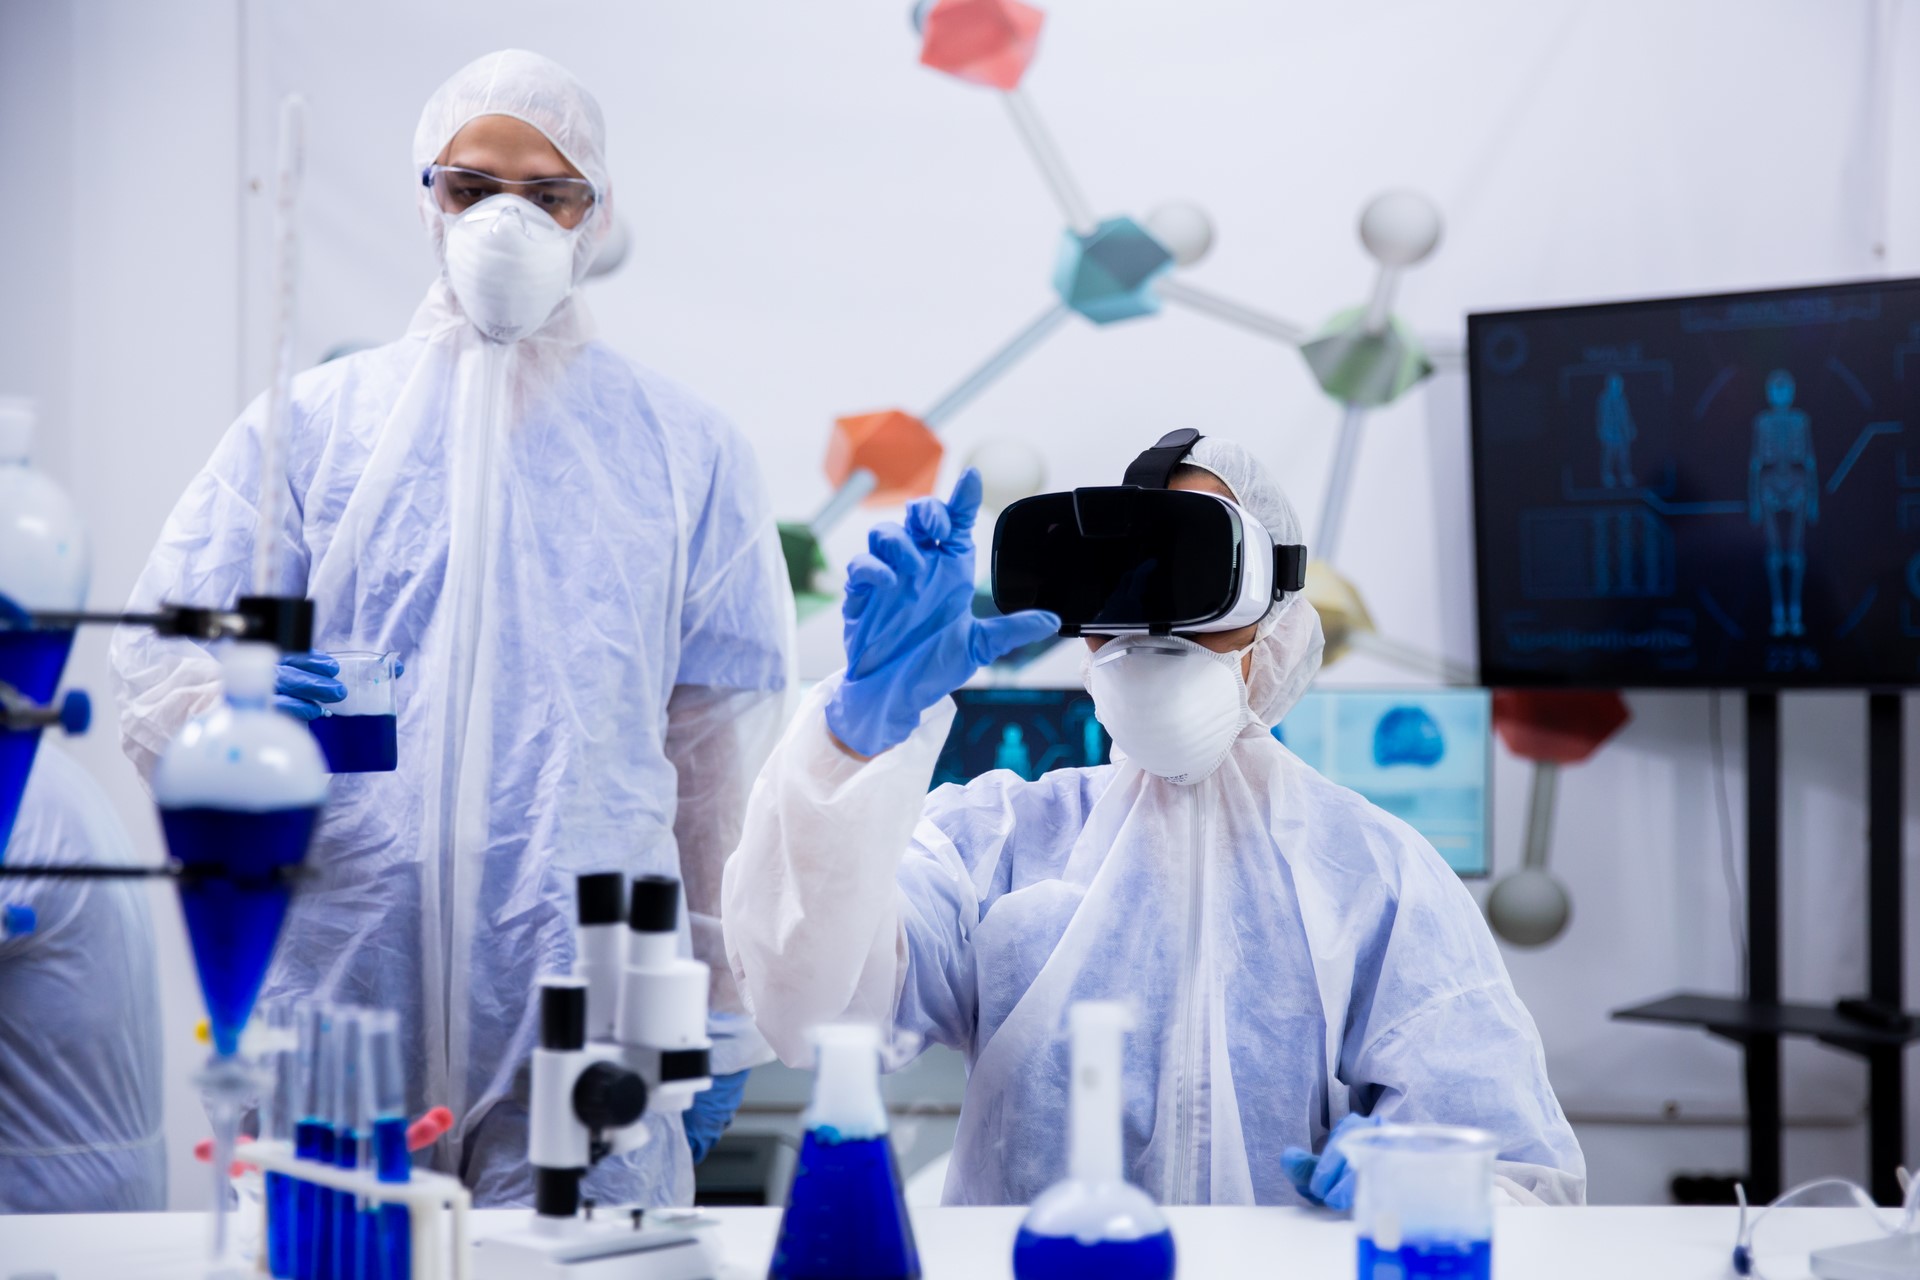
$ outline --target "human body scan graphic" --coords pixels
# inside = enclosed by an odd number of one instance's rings
[[[1766,564],[1772,607],[1771,634],[1776,637],[1804,635],[1801,600],[1806,568],[1805,526],[1819,522],[1819,482],[1808,415],[1793,406],[1796,382],[1787,370],[1775,370],[1766,381],[1767,408],[1755,417],[1749,473],[1749,517],[1754,524],[1764,525],[1767,539]]]
[[[1634,483],[1631,461],[1631,447],[1638,434],[1634,423],[1621,374],[1611,373],[1607,378],[1596,402],[1596,431],[1601,447],[1601,477],[1604,488],[1632,487]]]

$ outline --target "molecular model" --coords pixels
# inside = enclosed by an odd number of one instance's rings
[[[1344,408],[1312,550],[1307,592],[1324,616],[1328,662],[1357,647],[1426,675],[1463,682],[1467,677],[1437,658],[1379,638],[1357,589],[1334,569],[1363,423],[1369,411],[1394,401],[1431,373],[1434,367],[1420,343],[1390,309],[1401,274],[1433,253],[1441,237],[1441,217],[1431,201],[1411,191],[1393,191],[1372,199],[1360,218],[1360,239],[1379,267],[1368,301],[1337,314],[1315,332],[1191,283],[1182,272],[1205,257],[1215,238],[1209,214],[1193,203],[1167,203],[1141,218],[1096,215],[1021,83],[1035,55],[1045,13],[1019,0],[921,0],[911,12],[923,65],[997,92],[1066,223],[1051,283],[1055,298],[1013,336],[920,414],[896,407],[837,418],[824,466],[834,492],[811,519],[779,526],[792,584],[802,619],[834,602],[838,589],[826,579],[821,539],[861,505],[894,505],[931,492],[942,460],[941,427],[1075,315],[1099,327],[1154,315],[1170,302],[1298,350],[1325,393]],[[1043,488],[1045,467],[1026,445],[986,442],[969,461],[982,469],[987,507],[1000,507]],[[1044,645],[1010,656],[1012,665],[1032,660]],[[992,612],[983,590],[975,612]]]

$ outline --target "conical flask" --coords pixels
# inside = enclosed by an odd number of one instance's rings
[[[286,872],[304,860],[315,819],[327,793],[327,776],[319,749],[300,723],[270,708],[276,655],[267,645],[231,644],[222,658],[226,702],[188,724],[160,760],[153,786],[170,852],[182,866],[179,892],[217,1056],[232,1057],[252,1010],[281,929],[292,890]]]
[[[89,552],[85,529],[69,496],[54,481],[28,465],[35,419],[32,402],[18,397],[0,397],[0,687],[0,692],[40,707],[51,703],[75,635],[70,628],[34,629],[21,625],[21,615],[43,610],[74,611],[85,606],[89,573]],[[0,726],[0,857],[4,852],[39,741],[40,728],[10,730]]]
[[[872,1024],[828,1024],[815,1030],[816,1076],[811,1105],[803,1117],[806,1131],[769,1273],[770,1280],[917,1280],[921,1273],[915,1241],[887,1131],[887,1119],[878,1084],[880,1035]]]
[[[1070,1006],[1071,1044],[1069,1176],[1036,1197],[1016,1238],[1013,1261],[1016,1280],[1059,1280],[1094,1276],[1105,1280],[1168,1280],[1175,1272],[1175,1246],[1164,1216],[1147,1193],[1124,1180],[1121,1132],[1123,1096],[1122,1043],[1133,1017],[1120,1003],[1087,1001]]]

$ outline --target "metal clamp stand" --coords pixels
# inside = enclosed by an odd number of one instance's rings
[[[1866,1000],[1848,1001],[1849,1014],[1828,1006],[1786,1003],[1780,1000],[1779,696],[1770,690],[1747,693],[1747,996],[1743,999],[1685,993],[1613,1012],[1615,1019],[1699,1026],[1742,1047],[1748,1112],[1749,1198],[1756,1203],[1773,1199],[1783,1187],[1780,1040],[1802,1035],[1865,1058],[1869,1068],[1869,1187],[1879,1204],[1901,1203],[1896,1171],[1903,1161],[1905,1115],[1903,1069],[1904,1047],[1920,1037],[1920,1020],[1904,1013],[1902,915],[1902,700],[1898,693],[1872,693],[1868,698],[1869,849],[1868,872],[1869,991]]]

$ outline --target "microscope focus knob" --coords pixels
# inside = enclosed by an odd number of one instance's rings
[[[623,1128],[637,1121],[646,1109],[647,1087],[639,1075],[609,1062],[598,1062],[589,1067],[579,1076],[572,1093],[573,1108],[580,1122],[596,1132]]]

